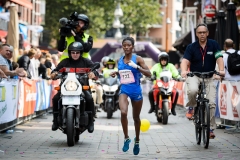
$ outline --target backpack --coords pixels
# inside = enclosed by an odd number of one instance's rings
[[[228,71],[230,75],[236,75],[240,74],[240,55],[236,52],[238,52],[237,50],[233,53],[226,52],[224,53],[228,54],[227,65],[227,69],[225,64],[225,67]]]

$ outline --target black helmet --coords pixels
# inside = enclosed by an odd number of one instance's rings
[[[109,64],[112,64],[113,66],[112,70],[115,66],[116,62],[111,58],[109,58],[109,59],[106,63],[109,70]]]
[[[166,65],[163,66],[169,65],[168,64],[169,60],[169,56],[166,52],[162,52],[158,55],[158,59],[161,66],[162,64],[161,63],[161,59],[166,59],[167,61]]]
[[[78,14],[77,19],[77,20],[81,20],[85,22],[85,24],[83,28],[81,29],[85,30],[88,29],[89,25],[89,18],[84,14]]]
[[[69,45],[68,50],[68,54],[70,59],[71,57],[71,51],[80,51],[80,54],[82,54],[84,49],[82,43],[78,42],[73,42]]]

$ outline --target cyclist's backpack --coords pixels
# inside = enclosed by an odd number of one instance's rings
[[[228,54],[227,64],[226,63],[225,67],[228,71],[230,75],[236,75],[240,74],[240,55],[236,52],[238,52],[237,49],[234,53],[230,53],[226,52],[226,54]],[[227,66],[227,69],[226,67]]]

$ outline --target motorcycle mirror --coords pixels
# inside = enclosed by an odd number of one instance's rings
[[[91,69],[92,72],[94,70],[100,68],[100,63],[99,62],[95,62],[92,68]]]
[[[104,74],[99,74],[99,78],[104,78],[103,75]]]

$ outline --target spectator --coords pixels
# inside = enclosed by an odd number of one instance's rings
[[[38,69],[40,65],[40,64],[39,60],[38,60],[41,55],[41,51],[37,48],[33,48],[37,51],[36,52],[34,56],[30,61],[29,67],[29,71],[33,79],[38,79],[39,76]]]
[[[42,79],[47,79],[47,74],[46,76],[47,71],[47,67],[45,65],[46,57],[42,55],[42,57],[41,55],[39,62],[40,60],[40,65],[38,69],[39,75]]]
[[[52,56],[52,62],[56,68],[56,66],[57,66],[59,62],[59,58],[58,55],[54,54]],[[54,69],[54,68],[53,67],[53,69]]]
[[[27,73],[27,76],[30,80],[32,76],[31,75],[29,71],[29,67],[30,61],[34,56],[36,54],[36,50],[34,49],[30,49],[27,54],[25,54],[21,57],[19,58],[17,62],[19,65],[19,67],[24,68],[24,69]]]
[[[234,48],[234,44],[233,40],[229,39],[226,39],[224,43],[224,48],[225,52],[231,53],[229,54],[235,53],[236,50]],[[240,75],[230,75],[227,69],[225,71],[225,78],[223,79],[228,80],[230,80],[235,81],[240,80]],[[226,53],[223,54],[224,67],[227,68],[227,66],[228,54]],[[236,52],[240,55],[240,51]]]
[[[0,45],[0,68],[4,73],[7,76],[13,76],[11,77],[18,75],[18,76],[22,76],[22,77],[26,76],[27,73],[25,72],[23,68],[17,68],[16,70],[12,70],[11,72],[10,67],[10,65],[8,61],[8,58],[11,57],[10,45],[6,44],[2,44],[4,45]]]

